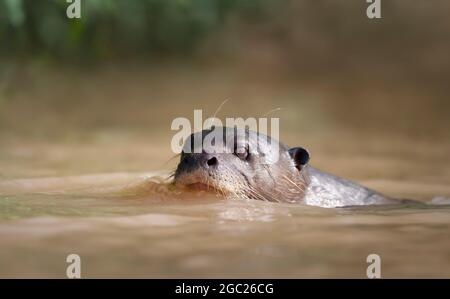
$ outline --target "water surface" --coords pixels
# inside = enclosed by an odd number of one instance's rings
[[[107,72],[46,74],[41,71],[29,75],[29,84],[16,84],[0,104],[0,211],[0,277],[65,277],[67,254],[76,253],[82,257],[82,277],[155,277],[204,278],[220,277],[291,278],[366,277],[366,257],[373,252],[381,256],[383,277],[450,277],[450,208],[446,206],[367,207],[332,209],[256,201],[226,200],[217,197],[181,194],[160,180],[177,165],[170,147],[171,136],[170,124],[174,117],[192,117],[193,109],[203,108],[205,115],[212,115],[224,98],[231,98],[218,117],[259,117],[277,107],[284,107],[275,116],[280,117],[282,141],[292,146],[302,146],[310,150],[312,166],[356,181],[391,196],[428,202],[436,196],[450,197],[450,148],[448,98],[419,94],[410,86],[402,92],[397,88],[379,94],[367,84],[356,93],[356,79],[348,83],[348,88],[330,86],[331,81],[312,82],[289,77],[277,81],[267,74],[241,73],[231,71],[209,72],[202,69],[176,72],[169,70],[154,72],[133,70],[127,74],[124,68]]]

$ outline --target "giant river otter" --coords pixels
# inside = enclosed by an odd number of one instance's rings
[[[280,142],[260,133],[248,130],[233,128],[214,128],[192,134],[184,144],[179,163],[175,172],[174,179],[175,185],[183,188],[209,190],[225,196],[281,202],[299,203],[323,207],[336,207],[370,205],[396,204],[404,201],[390,198],[375,191],[350,181],[321,171],[309,165],[310,156],[307,150],[301,147],[290,148]],[[206,145],[202,142],[214,131],[222,133],[223,142],[218,142]],[[196,138],[201,141],[199,145],[193,143]]]

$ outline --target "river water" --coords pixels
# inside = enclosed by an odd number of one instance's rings
[[[288,144],[305,146],[311,153],[311,165],[353,180],[392,196],[429,202],[436,196],[450,197],[450,140],[440,108],[425,110],[422,105],[406,106],[401,101],[389,109],[401,107],[408,113],[390,113],[374,105],[360,111],[365,117],[355,117],[355,112],[344,114],[323,95],[282,88],[268,90],[262,85],[243,84],[227,76],[219,84],[213,76],[197,74],[197,78],[183,84],[183,74],[171,78],[178,91],[152,77],[136,74],[132,82],[123,82],[120,88],[114,86],[115,75],[102,75],[90,84],[93,77],[70,80],[71,84],[58,84],[50,91],[46,89],[57,80],[54,76],[10,95],[15,100],[4,103],[3,128],[0,152],[0,277],[66,277],[66,257],[73,252],[81,257],[82,277],[197,278],[366,278],[367,255],[374,253],[381,257],[381,277],[450,277],[450,205],[345,208],[331,209],[260,201],[226,200],[207,194],[183,194],[169,186],[165,179],[177,162],[170,149],[170,120],[177,116],[192,117],[193,108],[206,108],[211,115],[225,96],[227,89],[232,89],[235,99],[247,98],[236,111],[236,103],[224,107],[223,116],[251,116],[257,97],[263,100],[257,116],[281,104],[286,110],[281,112],[282,140]],[[130,100],[107,106],[101,99],[111,98],[113,94],[119,97],[127,95]],[[86,99],[83,103],[72,101],[62,104],[55,99],[65,94]],[[162,105],[146,104],[146,112],[140,112],[148,96]],[[211,83],[208,92],[199,91],[207,79]],[[345,101],[347,109],[366,106]],[[216,97],[213,105],[195,98],[208,99]],[[27,97],[41,98],[40,102],[27,102]],[[131,116],[121,116],[125,108]],[[426,113],[428,123],[420,119]]]

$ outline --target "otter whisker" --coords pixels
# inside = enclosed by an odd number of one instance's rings
[[[247,191],[252,195],[253,195],[258,199],[269,202],[270,200],[268,199],[260,193],[258,193],[258,191],[253,188],[249,186],[245,188],[245,191]]]
[[[275,180],[274,177],[273,177],[271,172],[270,169],[269,169],[267,164],[262,164],[262,166],[267,172],[275,184]]]
[[[282,174],[283,178],[287,179],[285,180],[287,181],[294,185],[296,187],[302,192],[306,191],[305,190],[304,187],[302,188],[286,176],[287,175]]]
[[[170,172],[168,176],[164,178],[167,180],[171,179],[175,177],[175,170],[171,172]]]
[[[179,154],[176,154],[165,161],[163,164],[165,166],[170,162],[176,158],[179,158],[181,155],[181,153],[177,153]]]
[[[265,117],[271,114],[272,113],[282,110],[284,108],[278,107],[276,108],[275,108],[271,110],[270,110],[263,115],[262,117]]]

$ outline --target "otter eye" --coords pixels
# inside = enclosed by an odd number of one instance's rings
[[[244,160],[248,159],[249,155],[249,151],[248,147],[243,148],[242,146],[241,148],[237,148],[234,153],[236,156],[243,160]]]

